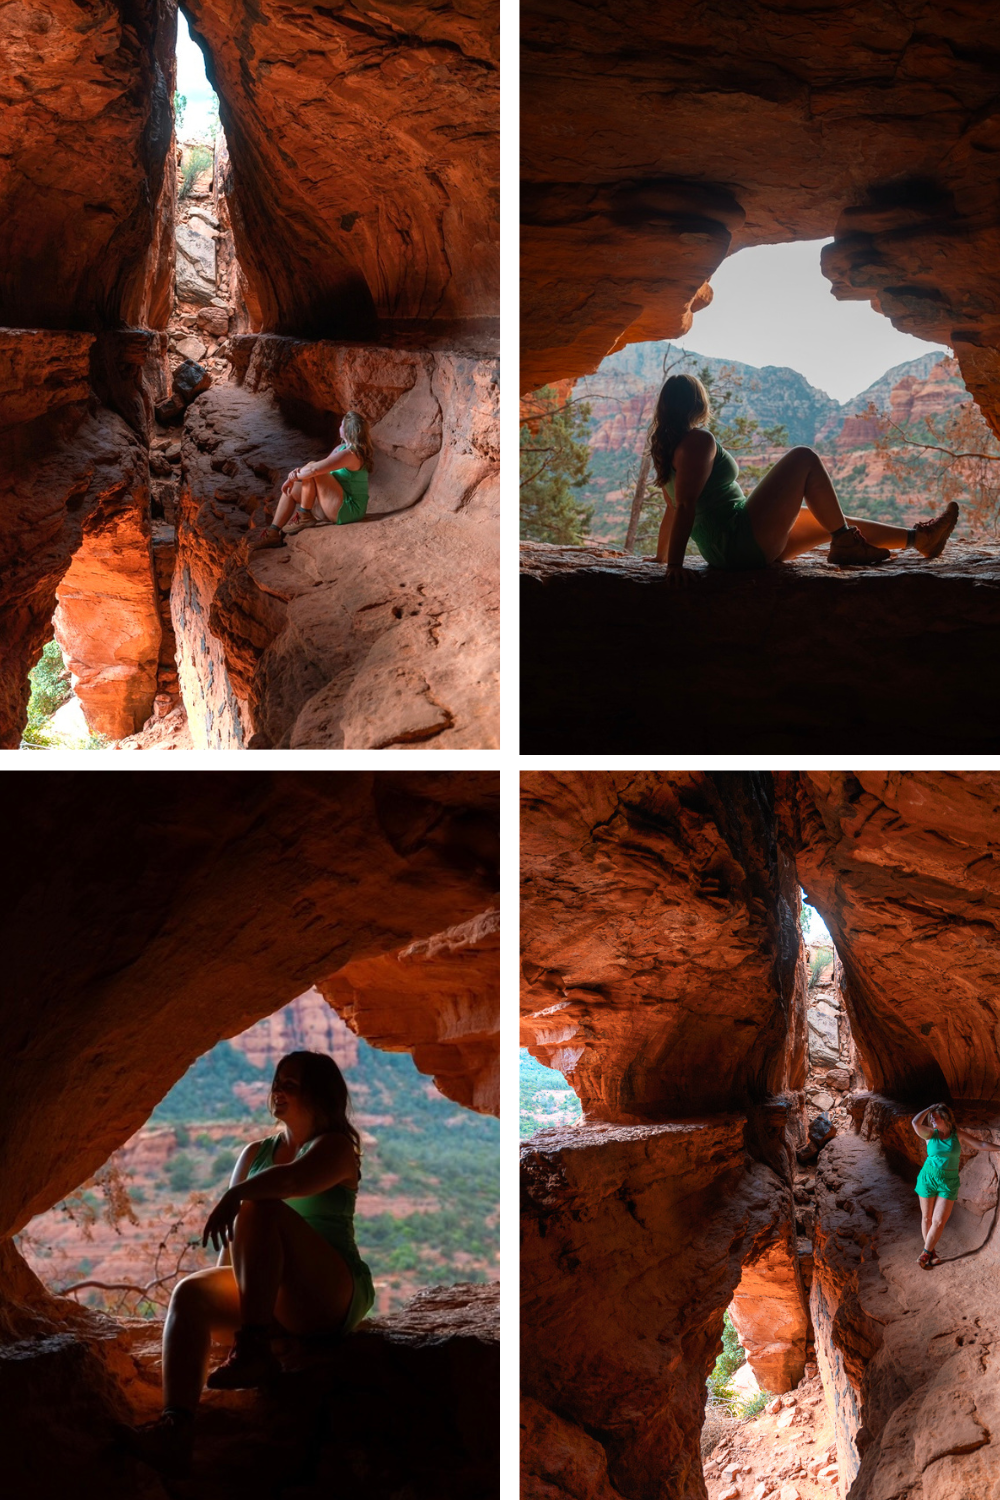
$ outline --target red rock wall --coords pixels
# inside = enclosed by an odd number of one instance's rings
[[[724,1310],[740,1280],[742,1260],[766,1254],[766,1247],[784,1234],[791,1219],[791,1192],[775,1171],[745,1154],[742,1117],[724,1114],[708,1120],[630,1127],[599,1125],[544,1131],[522,1147],[521,1380],[526,1402],[522,1455],[525,1493],[537,1499],[557,1493],[587,1498],[622,1495],[632,1500],[705,1500],[699,1448],[707,1379],[720,1349]]]
[[[802,883],[832,934],[844,966],[843,987],[851,1028],[872,1088],[907,1098],[1000,1099],[1000,1068],[996,1056],[1000,1009],[995,997],[999,972],[995,949],[1000,910],[994,874],[998,799],[997,778],[992,772],[804,772],[776,774],[784,838],[797,846],[796,858]]]
[[[470,830],[496,834],[497,776],[475,772],[435,775],[203,773],[104,776],[56,772],[11,782],[3,810],[7,855],[18,874],[17,889],[3,910],[6,1026],[17,1065],[0,1098],[0,1124],[14,1133],[28,1110],[34,1123],[29,1143],[9,1162],[0,1187],[0,1228],[10,1234],[85,1179],[131,1136],[194,1058],[223,1036],[233,1035],[358,958],[393,952],[475,918],[494,897],[497,875],[470,851]],[[415,1035],[421,1007],[414,984],[409,996]],[[436,1004],[433,979],[423,1004]]]
[[[586,9],[543,0],[522,18],[522,152],[525,182],[523,388],[594,370],[602,357],[626,342],[680,336],[711,293],[705,285],[724,256],[748,245],[836,236],[823,253],[823,268],[839,298],[868,300],[903,330],[954,347],[966,383],[992,421],[1000,409],[1000,309],[992,269],[997,257],[991,146],[998,120],[993,60],[980,45],[994,18],[987,0],[952,9],[935,0],[899,11],[872,0],[819,10],[727,0],[710,8],[636,7],[619,0]]]
[[[588,1118],[626,1121],[659,1118],[682,1109],[719,1109],[802,1085],[804,1077],[804,979],[797,922],[798,892],[791,864],[772,843],[769,777],[730,773],[527,772],[522,775],[522,1029],[526,1044],[541,1061],[564,1072],[580,1095]]]
[[[398,1],[341,12],[327,8],[296,10],[265,0],[251,11],[226,0],[192,0],[187,7],[193,30],[207,48],[233,168],[228,198],[237,250],[266,330],[323,337],[371,335],[379,320],[464,320],[496,317],[498,311],[497,110],[498,12],[491,0],[417,7]]]
[[[487,748],[497,743],[499,438],[496,361],[463,347],[427,352],[376,346],[302,342],[263,336],[238,342],[250,347],[243,388],[216,387],[194,401],[186,418],[172,617],[178,643],[180,682],[196,746],[211,748],[376,748],[432,743],[437,747]],[[245,553],[249,522],[261,526],[270,515],[269,501],[290,469],[330,451],[341,415],[354,405],[371,421],[376,454],[367,522],[311,532],[277,552]]]

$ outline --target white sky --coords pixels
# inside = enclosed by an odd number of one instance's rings
[[[942,347],[899,332],[867,302],[838,302],[818,265],[824,240],[747,248],[726,259],[711,279],[715,298],[708,308],[695,314],[691,333],[672,342],[703,355],[730,359],[758,366],[788,366],[805,376],[810,383],[842,403],[856,395],[895,365]]]
[[[215,101],[216,97],[206,77],[202,53],[191,37],[188,22],[183,12],[179,12],[177,38],[177,93],[186,97],[187,103],[181,136],[202,136],[206,134],[209,108]]]
[[[804,935],[808,941],[818,943],[831,943],[832,941],[828,930],[820,915],[813,907],[809,905],[803,891],[802,896],[802,909],[801,924]]]

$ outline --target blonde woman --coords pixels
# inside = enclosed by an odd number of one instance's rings
[[[368,500],[368,481],[374,462],[373,445],[367,421],[356,411],[348,411],[339,428],[340,444],[325,458],[302,466],[290,472],[282,487],[272,523],[249,545],[254,550],[283,546],[286,536],[324,523],[343,524],[361,520],[366,513]]]
[[[927,1142],[927,1156],[919,1174],[915,1188],[920,1203],[924,1249],[918,1260],[921,1268],[930,1269],[941,1263],[935,1247],[951,1214],[959,1190],[959,1165],[962,1144],[974,1150],[1000,1151],[1000,1147],[958,1128],[951,1110],[945,1104],[935,1104],[918,1113],[911,1122],[915,1132]]]
[[[667,585],[688,583],[692,573],[684,567],[685,549],[690,538],[711,567],[730,570],[756,569],[789,559],[820,545],[829,545],[828,562],[838,566],[865,566],[887,561],[891,549],[915,548],[926,560],[939,556],[958,519],[958,506],[953,502],[936,518],[907,528],[844,516],[832,481],[819,455],[807,447],[792,447],[759,482],[748,499],[737,482],[738,464],[706,428],[711,413],[705,387],[696,377],[681,374],[669,377],[660,390],[650,434],[650,451],[655,478],[667,503],[654,560],[667,566]]]

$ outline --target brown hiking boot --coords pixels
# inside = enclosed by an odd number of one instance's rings
[[[129,1453],[170,1479],[185,1479],[191,1471],[194,1436],[194,1418],[185,1414],[179,1415],[167,1410],[157,1420],[135,1428],[123,1428],[118,1441]]]
[[[828,562],[838,567],[865,566],[880,563],[889,559],[891,554],[888,549],[875,546],[867,541],[856,526],[848,526],[845,530],[832,538],[828,554]]]
[[[959,506],[953,500],[938,517],[917,524],[913,529],[916,534],[914,546],[926,560],[937,558],[941,553],[957,522],[959,514]]]
[[[268,1384],[281,1374],[281,1367],[271,1348],[268,1334],[254,1329],[241,1328],[236,1333],[233,1347],[224,1363],[208,1376],[206,1384],[209,1388],[220,1390],[246,1389]]]
[[[293,535],[303,530],[317,526],[319,523],[311,510],[299,507],[292,521],[283,528],[285,535]]]
[[[261,550],[267,548],[275,548],[285,546],[285,541],[281,529],[273,526],[266,527],[263,532],[248,541],[248,550]]]

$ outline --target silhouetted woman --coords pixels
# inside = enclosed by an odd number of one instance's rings
[[[202,1242],[221,1250],[218,1265],[184,1277],[174,1289],[163,1331],[163,1414],[159,1420],[133,1432],[129,1447],[156,1467],[182,1475],[190,1464],[194,1415],[206,1379],[211,1339],[234,1337],[228,1358],[206,1380],[213,1390],[262,1386],[281,1372],[270,1342],[273,1333],[348,1335],[367,1314],[375,1300],[371,1276],[356,1247],[352,1223],[360,1174],[361,1139],[348,1118],[349,1094],[341,1071],[330,1056],[300,1050],[283,1058],[276,1068],[268,1105],[281,1127],[276,1135],[250,1143],[239,1156],[228,1188],[206,1221]]]
[[[324,459],[304,465],[290,472],[282,487],[272,523],[250,545],[252,550],[283,546],[284,537],[324,523],[343,524],[361,520],[366,513],[368,500],[368,480],[374,464],[374,449],[367,421],[356,411],[348,411],[340,426],[341,443]]]
[[[677,585],[692,576],[684,570],[685,548],[690,538],[711,567],[734,570],[761,568],[829,542],[828,561],[839,566],[872,565],[889,559],[890,550],[912,547],[927,559],[939,556],[958,519],[958,506],[952,501],[940,516],[909,529],[858,518],[844,518],[831,478],[819,456],[810,447],[793,447],[768,471],[747,499],[737,482],[738,464],[705,428],[711,412],[704,384],[689,374],[669,376],[660,391],[650,433],[651,458],[656,480],[667,502],[655,560],[668,566],[667,583]]]
[[[935,1247],[949,1218],[958,1195],[959,1181],[959,1166],[962,1143],[975,1150],[1000,1151],[1000,1147],[958,1128],[951,1110],[945,1104],[936,1104],[918,1113],[911,1122],[915,1132],[927,1142],[927,1156],[919,1174],[915,1188],[920,1203],[924,1249],[918,1260],[921,1268],[928,1269],[940,1264]]]

